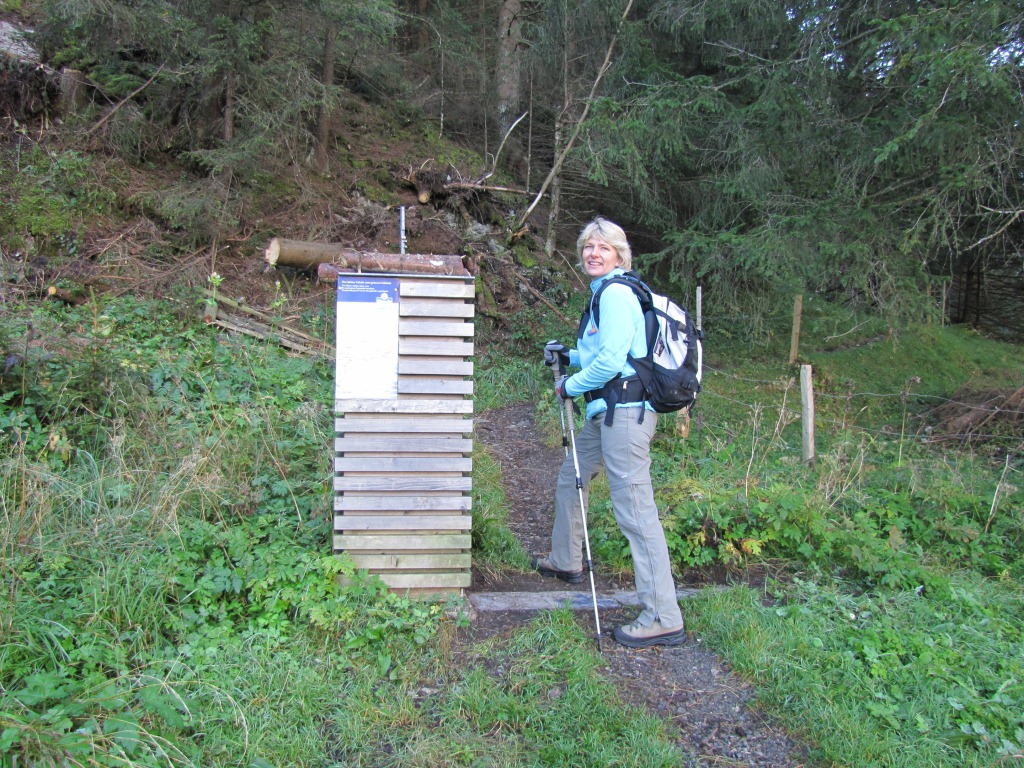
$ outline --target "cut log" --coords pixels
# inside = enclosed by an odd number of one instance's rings
[[[54,286],[47,287],[47,296],[61,301],[69,305],[82,305],[88,301],[87,297],[79,294],[75,294],[67,290]]]
[[[469,274],[460,255],[392,254],[356,251],[337,244],[300,241],[273,238],[265,251],[265,259],[269,266],[287,266],[305,270],[319,269],[320,265],[332,265],[339,270],[349,270],[361,272],[379,272],[465,276]]]

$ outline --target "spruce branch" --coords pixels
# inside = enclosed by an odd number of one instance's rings
[[[144,83],[119,102],[101,119],[91,128],[86,133],[87,136],[91,136],[103,126],[119,109],[153,83],[164,68],[165,64],[161,64],[153,75]]]

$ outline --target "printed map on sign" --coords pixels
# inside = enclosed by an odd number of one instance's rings
[[[377,399],[397,399],[399,344],[399,282],[397,278],[376,277],[358,274],[339,274],[337,290],[336,363],[336,399],[356,398]]]

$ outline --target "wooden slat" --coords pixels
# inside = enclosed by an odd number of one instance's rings
[[[414,399],[410,398],[385,400],[341,399],[335,399],[335,414],[361,413],[397,414],[401,413],[418,414],[468,414],[473,412],[473,401],[462,399]]]
[[[459,360],[451,358],[417,359],[411,359],[402,356],[399,360],[398,371],[400,375],[405,374],[437,375],[441,376],[456,377],[473,376],[474,366],[472,361]]]
[[[463,568],[468,570],[471,566],[471,555],[467,553],[432,553],[426,554],[416,553],[372,554],[353,553],[348,553],[357,568],[369,570],[384,569],[425,570],[431,569],[438,570],[444,569],[453,570]]]
[[[389,515],[371,514],[346,514],[334,516],[334,532],[345,531],[407,531],[412,530],[425,531],[470,530],[472,526],[472,516],[459,514],[443,515],[393,514]]]
[[[388,570],[378,573],[379,578],[391,589],[397,590],[420,588],[442,588],[449,589],[469,587],[471,582],[471,574],[467,572],[447,573],[440,573],[432,572],[413,574],[407,574]]]
[[[383,553],[406,550],[468,550],[471,546],[471,534],[383,534],[377,535],[355,534],[349,535],[335,534],[333,538],[334,548],[349,552],[370,550]]]
[[[463,337],[472,337],[474,333],[474,327],[472,323],[458,322],[434,322],[423,320],[412,320],[399,322],[399,337],[418,336]]]
[[[398,383],[398,394],[435,394],[468,395],[473,395],[473,381],[430,379],[400,379]]]
[[[456,341],[426,341],[416,337],[399,337],[399,355],[428,355],[469,357],[473,355],[474,344]]]
[[[428,472],[472,472],[472,458],[430,458],[416,457],[406,458],[381,457],[363,458],[346,456],[335,459],[335,472],[351,473],[356,472],[384,472],[405,473]]]
[[[355,435],[335,439],[335,452],[347,454],[364,452],[381,453],[447,453],[460,454],[472,452],[472,440],[468,438],[429,437],[419,438],[410,438],[395,436],[382,436]]]
[[[431,476],[387,477],[343,476],[334,478],[334,491],[350,491],[471,491],[472,481],[471,477],[443,477]]]
[[[463,496],[428,496],[420,494],[384,495],[380,493],[369,495],[354,495],[350,493],[345,495],[336,496],[334,500],[334,510],[343,512],[356,511],[451,511],[453,515],[472,509],[472,497],[467,495]]]
[[[473,431],[473,419],[429,418],[420,417],[416,418],[394,419],[356,416],[352,417],[335,419],[335,429],[337,433],[428,433],[451,434],[467,434]]]
[[[424,297],[474,299],[475,294],[475,282],[452,281],[440,282],[421,282],[407,279],[403,279],[400,283],[400,297],[410,297],[417,298]]]
[[[461,302],[437,300],[425,300],[421,301],[400,301],[400,317],[453,317],[470,318],[474,316],[475,308],[473,304]]]

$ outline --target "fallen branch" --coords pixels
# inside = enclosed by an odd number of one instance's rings
[[[1024,386],[1005,398],[997,405],[989,412],[990,413],[974,426],[974,431],[980,430],[1000,414],[1008,411],[1017,411],[1019,414],[1019,409],[1024,399]]]
[[[525,112],[516,120],[515,120],[506,132],[495,154],[492,166],[491,171],[482,177],[481,181],[486,179],[493,175],[496,169],[500,155],[510,135],[515,128],[530,112]]]
[[[341,266],[333,263],[320,263],[317,267],[318,281],[323,282],[335,281],[340,273],[352,273],[357,274],[362,272],[373,273],[411,274],[419,275],[424,274],[439,274],[472,277],[472,272],[466,267],[462,267],[457,271],[450,271],[440,272],[433,270],[418,268],[414,265],[406,265],[393,268],[369,268],[364,264],[361,269]],[[471,260],[467,257],[465,262],[472,264]]]
[[[333,347],[297,329],[292,329],[264,316],[269,321],[270,326],[247,319],[232,317],[220,310],[217,301],[223,301],[246,311],[236,302],[222,298],[208,299],[204,304],[202,318],[204,323],[217,326],[226,330],[268,341],[273,341],[288,349],[302,354],[326,357],[333,357]],[[250,310],[258,315],[258,311]]]
[[[224,304],[257,318],[273,326],[317,344],[324,344],[321,340],[309,334],[302,330],[282,322],[264,313],[206,289],[203,293],[214,300],[218,304]]]
[[[241,334],[268,341],[272,339],[281,345],[293,351],[303,354],[325,356],[323,351],[310,348],[302,344],[274,334],[265,329],[255,328],[237,323],[218,315],[216,319],[210,321],[210,324]]]
[[[470,189],[514,194],[521,195],[532,195],[533,193],[529,190],[504,187],[471,182],[453,182],[445,185],[446,187],[454,189]]]

